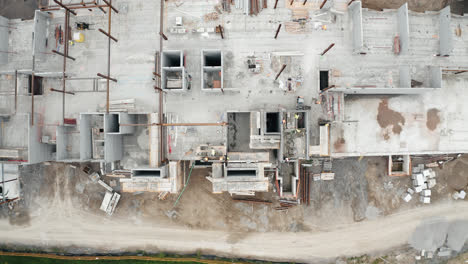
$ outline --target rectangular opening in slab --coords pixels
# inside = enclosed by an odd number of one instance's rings
[[[205,69],[203,78],[204,82],[203,88],[222,88],[221,80],[221,76],[222,74],[220,69]]]
[[[293,188],[293,179],[295,176],[294,163],[291,163],[287,162],[285,163],[281,163],[279,170],[280,182],[280,186],[282,189],[282,195],[286,195],[292,192]]]
[[[119,131],[119,124],[118,115],[116,114],[110,114],[106,116],[106,133],[118,133]]]
[[[329,71],[327,70],[325,71],[320,71],[320,90],[323,90],[329,86]]]
[[[305,113],[303,112],[298,112],[296,113],[297,117],[297,127],[298,129],[302,129],[305,128]]]
[[[389,176],[406,176],[410,175],[411,171],[411,159],[409,155],[391,155],[389,157],[388,172]]]
[[[159,170],[133,170],[133,177],[160,177],[161,175],[161,171]]]
[[[34,95],[42,95],[43,93],[43,77],[37,76],[35,76],[34,79]],[[32,94],[32,75],[28,75],[28,93],[31,94]]]
[[[228,118],[228,125],[229,123],[227,134],[228,134],[227,139],[227,146],[229,152],[247,152],[251,151],[249,146],[250,136],[250,124],[251,120],[250,117],[250,113],[246,112],[245,113],[241,112],[236,112],[227,114]]]
[[[204,51],[203,54],[203,58],[204,62],[203,66],[213,67],[217,67],[222,66],[222,58],[221,51]]]
[[[182,53],[179,51],[164,51],[162,57],[163,55],[163,67],[179,67],[183,66],[181,65],[182,57],[181,59]]]
[[[195,163],[195,167],[203,168],[210,167],[211,167],[213,163],[208,161],[208,162],[200,160],[196,160]]]
[[[266,114],[266,133],[279,133],[280,131],[280,116],[279,112],[269,112],[267,113]]]
[[[164,70],[164,75],[163,73],[164,79],[164,86],[162,86],[166,89],[183,89],[183,73],[182,69],[178,69],[176,70]]]
[[[229,170],[228,168],[227,172],[227,176],[229,177],[233,176],[248,177],[255,177],[256,175],[256,170],[252,169],[238,170]]]

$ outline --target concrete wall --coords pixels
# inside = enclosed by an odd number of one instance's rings
[[[1,180],[0,186],[3,190],[3,193],[0,193],[0,200],[7,199],[12,199],[16,198],[20,196],[20,192],[19,171],[19,165],[15,164],[8,164],[0,163],[0,182]],[[5,197],[2,196],[5,195]]]
[[[67,147],[68,143],[67,131],[67,127],[63,126],[57,126],[56,131],[56,159],[59,161],[68,159]]]
[[[440,22],[439,27],[440,25],[439,42],[440,42],[439,53],[442,56],[447,56],[451,53],[453,48],[452,45],[452,41],[453,33],[451,30],[450,25],[451,19],[450,6],[446,7],[440,11],[439,18]]]
[[[123,135],[115,134],[107,134],[106,132],[105,139],[105,151],[104,158],[106,162],[111,162],[121,160],[123,157]]]
[[[29,140],[28,153],[28,164],[33,164],[53,160],[53,145],[41,143],[41,136],[40,129],[42,128],[35,125],[33,126],[29,125],[28,142]]]
[[[112,114],[112,113],[110,114],[105,114],[104,117],[104,131],[106,134],[109,133],[118,133],[119,131],[119,124],[118,120],[119,116],[117,113]]]
[[[433,91],[438,88],[388,88],[384,87],[386,88],[341,88],[333,89],[334,92],[342,92],[346,94],[366,94],[375,95],[396,94],[419,94],[431,91]]]
[[[408,66],[400,66],[399,73],[399,87],[404,88],[411,88],[411,78],[410,67]]]
[[[91,120],[91,116],[89,115],[85,115],[81,114],[80,117],[80,159],[83,160],[88,160],[92,159],[92,139]]]
[[[408,8],[408,4],[406,3],[400,7],[397,12],[398,26],[398,30],[400,41],[400,54],[406,55],[409,51],[409,23]]]
[[[364,46],[363,39],[363,34],[362,13],[362,3],[359,1],[354,1],[349,7],[349,11],[352,23],[352,33],[353,51],[354,53],[358,53],[362,51]]]
[[[150,157],[149,159],[150,167],[159,167],[160,163],[160,159],[159,154],[160,153],[159,146],[159,137],[160,130],[159,132],[159,127],[155,126],[150,126],[149,129],[149,135]],[[155,113],[151,113],[149,117],[149,122],[152,123],[156,123],[160,122],[159,117],[159,115]]]
[[[50,21],[50,16],[46,12],[42,12],[36,9],[35,14],[34,22],[33,43],[33,54],[37,59],[41,59],[46,56],[47,48],[46,46],[48,34],[48,28]],[[53,43],[48,43],[51,44]]]
[[[119,125],[122,124],[136,124],[137,120],[137,116],[133,114],[123,113],[119,113]],[[134,126],[119,126],[119,133],[122,134],[132,134],[136,131],[136,127]]]
[[[432,88],[441,88],[442,86],[442,72],[441,67],[435,66],[430,66],[429,73],[429,86]]]
[[[4,53],[9,51],[9,30],[8,25],[9,27],[9,21],[7,18],[0,16],[0,63],[5,64],[8,62],[8,53]]]

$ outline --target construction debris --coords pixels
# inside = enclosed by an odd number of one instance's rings
[[[236,202],[253,203],[268,204],[272,204],[272,202],[270,201],[260,199],[256,198],[240,198],[236,197],[232,200]]]
[[[262,11],[267,6],[265,2],[267,1],[265,0],[234,0],[235,2],[235,8],[243,10],[243,13],[247,15],[258,15],[258,13]]]
[[[436,185],[436,178],[435,180],[436,175],[434,171],[430,168],[428,169],[424,169],[424,163],[412,168],[412,173],[411,177],[414,190],[410,188],[408,188],[407,192],[403,194],[402,198],[405,202],[409,202],[411,200],[414,193],[419,193],[419,201],[425,204],[429,204],[431,200],[431,195],[432,193],[430,189]]]
[[[121,196],[118,193],[114,192],[106,191],[104,198],[99,209],[107,213],[109,216],[113,214],[117,205],[118,201],[119,201]]]
[[[464,200],[466,196],[466,192],[463,190],[462,190],[458,192],[454,192],[452,195],[452,198],[455,200],[462,199],[460,200]]]

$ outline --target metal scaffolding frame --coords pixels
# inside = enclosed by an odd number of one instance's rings
[[[108,30],[107,32],[99,28],[98,30],[108,38],[108,49],[107,56],[108,54],[107,67],[107,76],[101,73],[97,73],[97,76],[107,80],[106,99],[106,113],[109,113],[110,83],[112,81],[117,82],[117,79],[111,77],[110,68],[111,64],[110,55],[111,39],[116,42],[119,41],[111,35],[111,16],[113,10],[116,13],[120,12],[112,5],[112,0],[101,0],[106,4],[99,4],[97,0],[86,2],[82,1],[78,3],[63,4],[62,0],[52,0],[57,5],[50,5],[50,0],[47,5],[38,4],[41,11],[48,11],[65,10],[65,23],[64,21],[65,29],[65,45],[63,53],[53,50],[53,52],[63,57],[63,79],[62,90],[54,90],[52,91],[62,93],[62,124],[65,119],[65,94],[72,94],[66,91],[66,82],[67,78],[66,71],[66,63],[67,59],[75,60],[75,58],[69,55],[69,31],[70,13],[76,15],[75,9],[87,9],[90,11],[95,8],[99,8],[104,14],[108,14]],[[34,69],[35,59],[33,55],[32,90],[32,116],[31,120],[33,126],[34,124]],[[109,8],[107,13],[104,8]]]

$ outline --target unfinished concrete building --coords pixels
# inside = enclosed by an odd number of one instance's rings
[[[122,176],[119,182],[122,192],[180,192],[192,168],[208,168],[206,177],[214,193],[228,192],[234,195],[248,195],[275,190],[280,197],[297,200],[309,174],[330,179],[331,168],[313,172],[311,167],[317,160],[326,161],[340,157],[385,156],[389,161],[389,175],[408,175],[411,167],[411,155],[426,155],[468,152],[466,90],[468,67],[466,62],[468,37],[456,29],[468,26],[467,16],[452,15],[448,6],[439,12],[417,13],[409,12],[407,3],[396,10],[375,11],[363,9],[361,1],[330,1],[325,5],[311,0],[300,13],[295,6],[294,17],[303,12],[312,23],[289,22],[291,13],[268,8],[257,18],[236,19],[246,8],[223,13],[223,21],[197,20],[186,13],[204,14],[206,2],[187,1],[180,7],[168,2],[162,11],[158,3],[138,1],[115,0],[112,4],[100,1],[91,4],[74,1],[66,5],[52,1],[36,12],[33,21],[10,20],[0,17],[0,105],[2,128],[0,148],[2,164],[26,165],[47,161],[100,163],[104,174]],[[164,13],[166,24],[159,24],[159,17],[144,10],[154,10]],[[93,24],[95,30],[79,29],[82,24]],[[134,8],[138,3],[154,8]],[[137,25],[130,30],[127,20]]]

